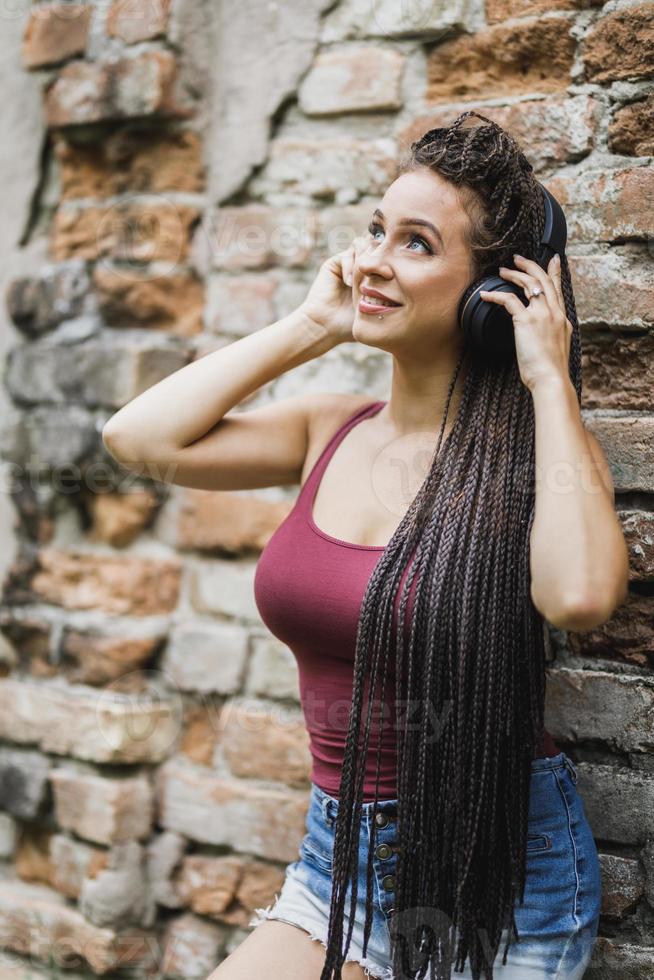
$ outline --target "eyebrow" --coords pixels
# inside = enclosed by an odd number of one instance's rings
[[[442,248],[444,249],[444,242],[441,234],[438,228],[430,222],[424,219],[418,218],[403,218],[398,223],[400,226],[415,225],[429,228],[439,242]],[[373,215],[385,220],[383,214],[379,208],[375,208]]]

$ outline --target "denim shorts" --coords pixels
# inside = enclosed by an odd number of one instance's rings
[[[501,964],[507,932],[505,928],[493,968],[495,980],[580,980],[590,960],[596,940],[601,905],[601,882],[598,852],[577,786],[577,771],[571,759],[563,752],[553,757],[533,758],[529,807],[525,889],[523,905],[516,899],[515,920],[520,939],[510,944],[505,965]],[[334,827],[339,801],[312,783],[305,833],[299,848],[299,859],[287,865],[283,885],[270,907],[257,909],[249,925],[254,926],[267,919],[277,919],[298,926],[326,945],[330,905]],[[366,859],[371,830],[372,802],[363,803],[360,833],[357,902],[353,932],[345,959],[359,962],[366,976],[396,980],[391,968],[390,931],[394,911],[395,829],[397,799],[377,800],[376,845],[373,855],[373,921],[365,957],[363,953],[363,928],[365,920]],[[348,934],[351,885],[349,881],[344,912],[344,938]],[[452,977],[472,979],[467,959],[463,972],[452,970]]]

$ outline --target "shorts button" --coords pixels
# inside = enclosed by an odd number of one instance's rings
[[[382,884],[383,888],[387,891],[392,891],[395,886],[395,875],[385,875],[382,879]]]
[[[392,849],[389,845],[385,843],[381,843],[376,847],[375,851],[375,855],[380,859],[385,860],[391,857],[392,853]]]
[[[389,822],[389,817],[385,813],[381,812],[377,812],[375,816],[375,822],[377,826],[381,827],[385,827]]]

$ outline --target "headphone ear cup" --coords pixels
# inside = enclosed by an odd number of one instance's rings
[[[489,275],[470,284],[462,294],[458,308],[458,321],[464,335],[464,343],[472,354],[487,360],[504,360],[516,357],[513,319],[502,305],[481,299],[478,293],[482,290],[489,292],[508,292],[515,295],[526,305],[523,288],[497,275]],[[539,183],[543,198],[544,216],[544,225],[537,253],[537,262],[545,271],[552,256],[556,252],[563,258],[567,239],[567,229],[565,216],[560,204],[547,188]]]
[[[474,355],[491,360],[504,360],[515,355],[514,327],[512,318],[501,305],[484,300],[479,295],[480,291],[494,292],[498,291],[514,293],[521,298],[521,289],[499,276],[492,275],[475,281],[468,286],[461,297],[458,310],[459,323],[464,335],[464,341]]]

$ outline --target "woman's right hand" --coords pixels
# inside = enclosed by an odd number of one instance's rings
[[[356,256],[363,246],[365,239],[361,236],[354,239],[348,248],[328,258],[323,262],[315,279],[301,307],[302,311],[315,322],[322,326],[335,345],[347,341],[353,341],[352,328],[355,315],[352,292],[352,277]]]

